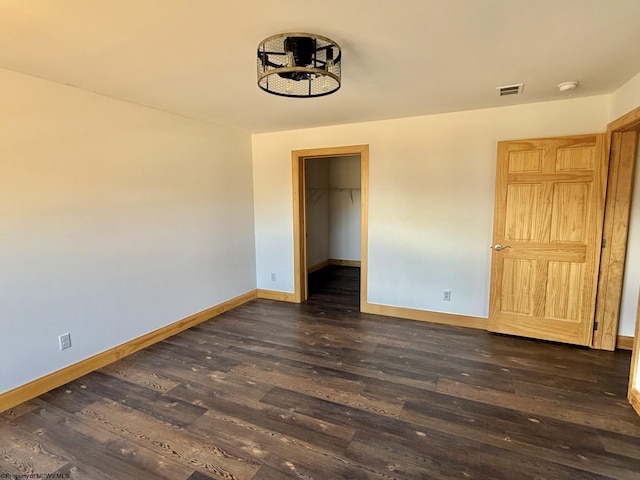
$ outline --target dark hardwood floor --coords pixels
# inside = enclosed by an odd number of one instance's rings
[[[411,479],[640,479],[640,420],[625,400],[630,357],[627,351],[612,353],[496,335],[481,331],[359,314],[358,309],[358,269],[332,268],[311,278],[311,300],[302,305],[256,300],[0,415],[0,475],[59,473],[58,478],[93,479]]]

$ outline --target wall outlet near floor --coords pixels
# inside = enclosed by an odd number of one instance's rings
[[[443,300],[446,301],[451,301],[451,290],[443,290]]]
[[[60,350],[68,349],[72,346],[71,343],[70,333],[66,333],[59,336],[59,344]]]
[[[277,278],[277,276],[275,272],[271,272],[271,281],[274,281],[275,282]]]

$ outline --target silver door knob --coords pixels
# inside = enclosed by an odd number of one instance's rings
[[[503,250],[504,247],[499,244],[497,244],[493,247],[495,251],[499,251]]]

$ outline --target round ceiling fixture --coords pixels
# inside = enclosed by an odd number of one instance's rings
[[[579,83],[578,81],[566,81],[568,82],[563,82],[557,85],[557,87],[561,92],[565,92],[570,91],[576,89]]]
[[[304,33],[284,33],[268,37],[259,44],[257,52],[257,78],[258,86],[266,92],[281,96],[305,98],[324,96],[337,91],[341,85],[341,50],[338,44],[330,39],[319,35]]]

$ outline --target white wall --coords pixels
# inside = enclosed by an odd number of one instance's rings
[[[253,158],[257,275],[258,288],[269,288],[289,292],[293,292],[293,256],[291,150],[362,144],[370,144],[369,249],[368,302],[483,317],[488,315],[491,231],[492,225],[496,145],[499,140],[604,132],[609,116],[611,96],[594,97],[410,118],[253,135]],[[443,289],[452,289],[452,300],[448,303],[441,300]],[[270,282],[269,275],[273,270],[279,273],[277,283]]]
[[[306,211],[307,233],[307,266],[313,267],[331,259],[360,261],[360,213],[361,207],[360,196],[360,156],[349,156],[347,157],[323,157],[306,159]]]
[[[326,261],[330,258],[330,216],[329,193],[329,158],[324,158],[305,159],[306,169],[306,200],[307,244],[307,266],[312,267]]]
[[[0,320],[3,341],[0,368],[0,393],[256,288],[250,135],[220,128],[0,69]],[[62,352],[58,348],[58,335],[71,332],[73,347]]]
[[[632,200],[630,224],[626,258],[619,330],[619,334],[625,336],[633,336],[635,332],[636,313],[638,302],[638,293],[640,289],[640,149],[639,156],[636,162],[634,187]],[[614,120],[640,106],[640,73],[612,94],[612,112],[609,120]]]
[[[640,73],[639,73],[614,92],[612,96],[610,120],[614,120],[640,106]]]
[[[361,170],[360,155],[330,158],[329,169],[329,194],[330,216],[330,259],[341,260],[361,261]]]

